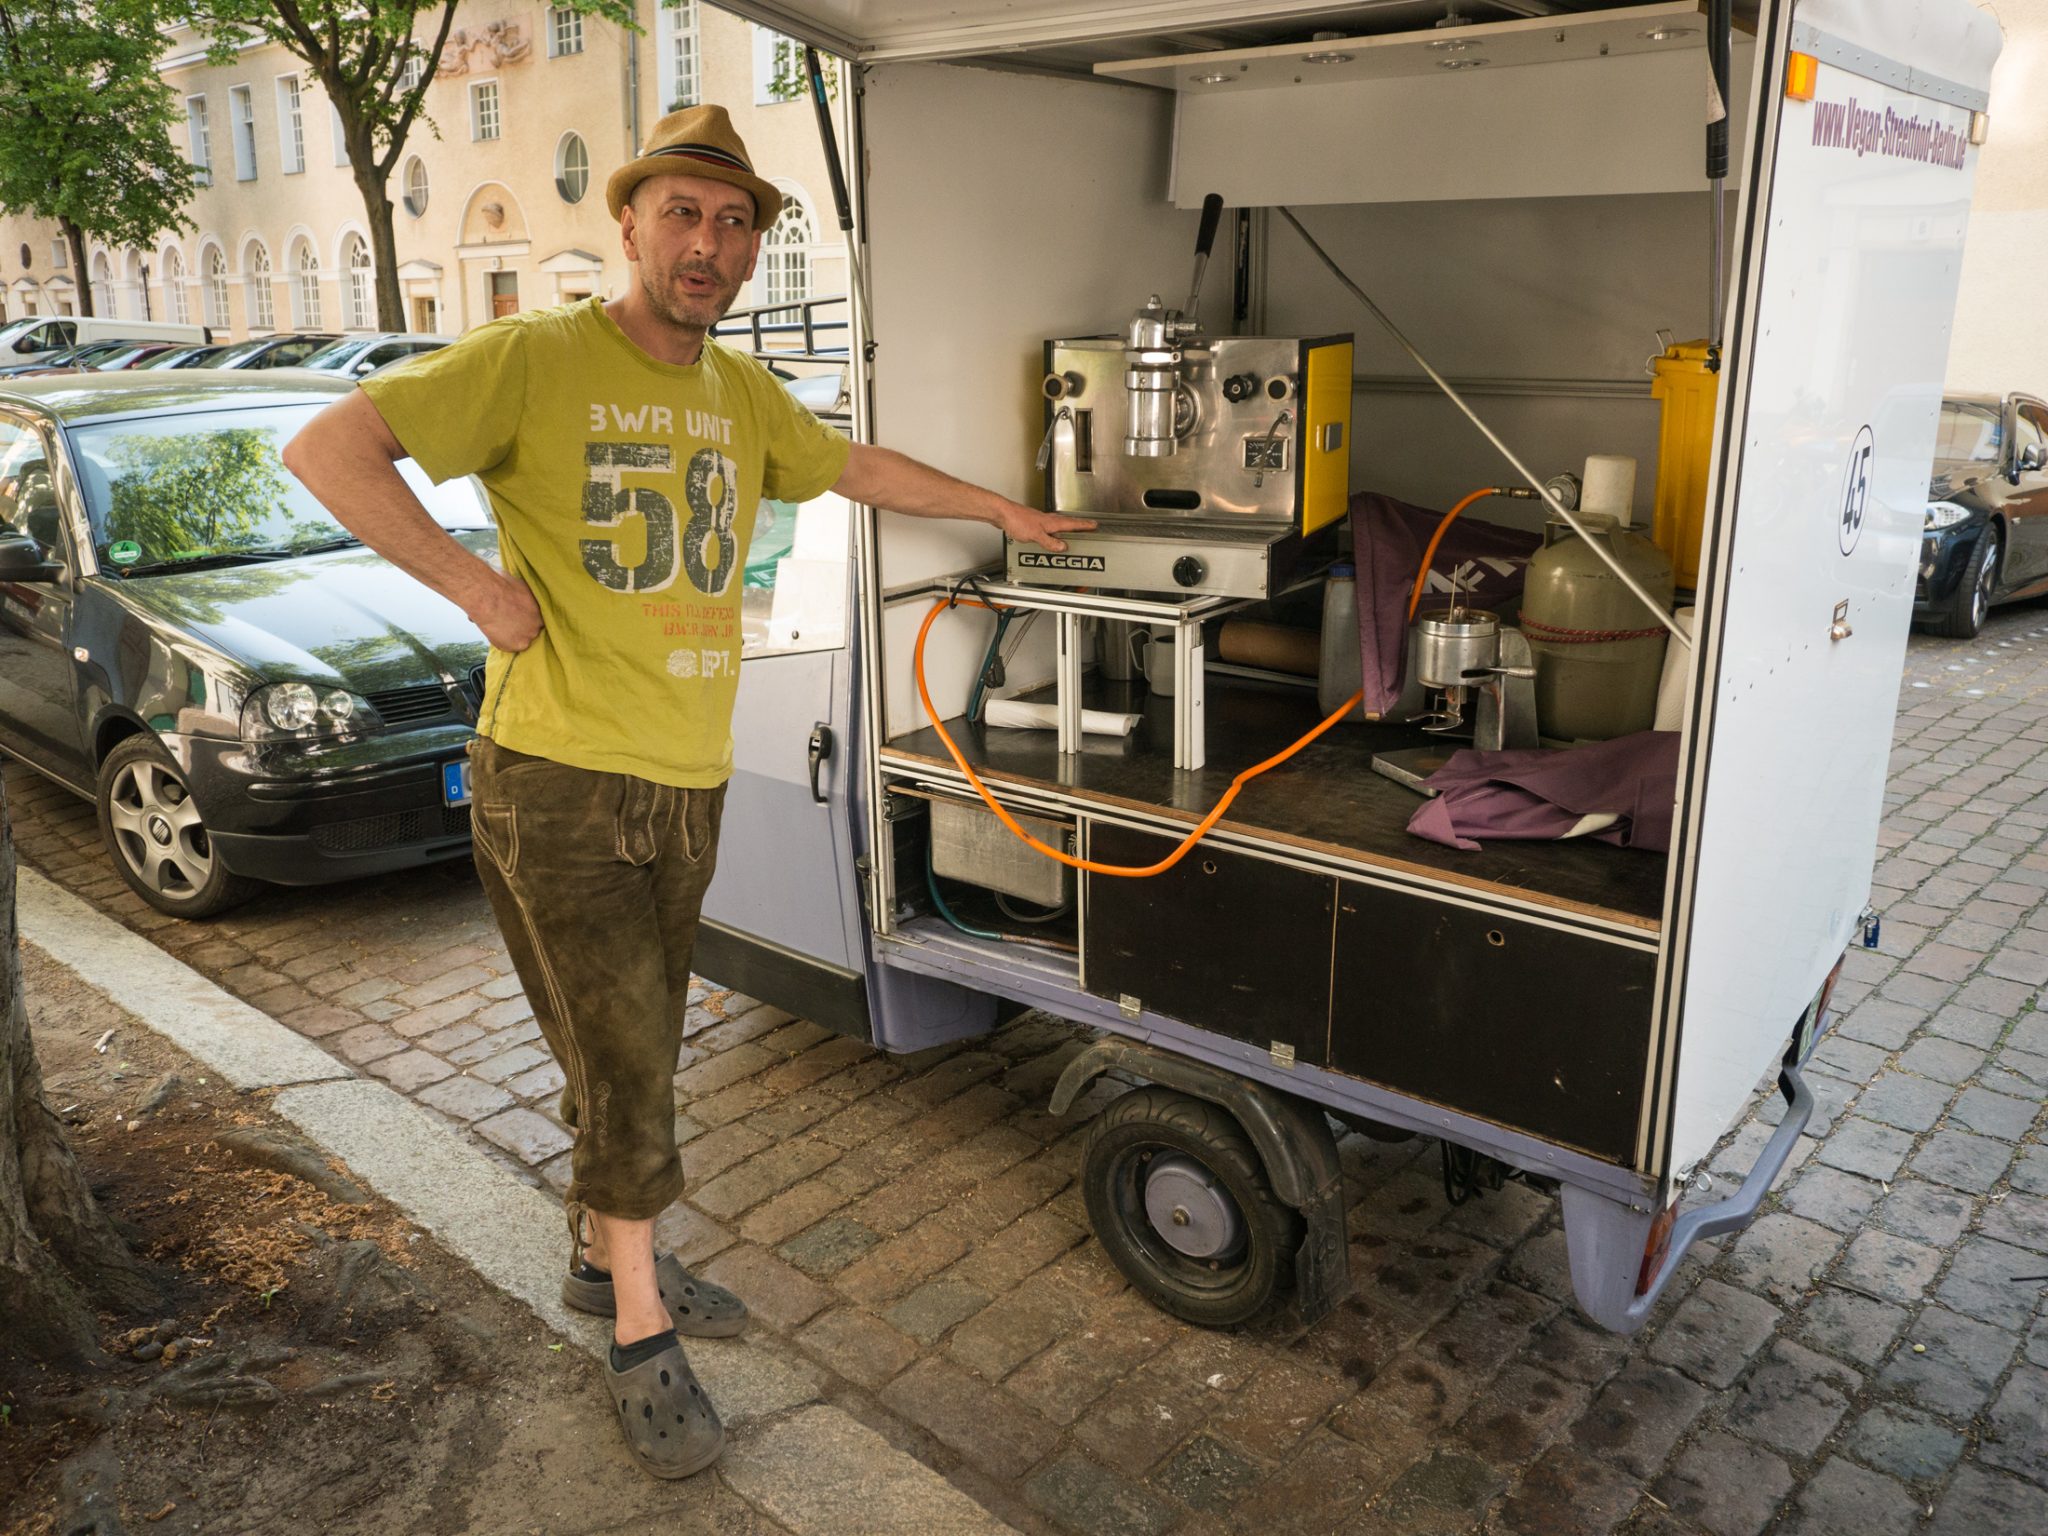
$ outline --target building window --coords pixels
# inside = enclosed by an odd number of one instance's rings
[[[232,131],[236,178],[240,181],[254,180],[257,174],[252,94],[248,86],[237,86],[230,89]]]
[[[94,256],[90,286],[94,315],[101,317],[113,317],[111,279],[111,269],[105,253],[101,252]]]
[[[196,173],[197,184],[203,187],[210,184],[211,150],[207,100],[204,95],[195,95],[187,98],[189,150],[189,159]]]
[[[402,65],[399,77],[399,89],[407,94],[418,90],[425,76],[426,58],[415,42]]]
[[[343,123],[337,107],[330,100],[330,125],[332,141],[332,162],[336,167],[349,165],[349,154],[345,138]]]
[[[508,271],[496,271],[488,274],[488,293],[492,318],[500,318],[519,312],[517,273]]]
[[[578,11],[552,6],[549,11],[548,54],[550,58],[582,53],[584,48],[583,19]]]
[[[159,272],[164,291],[167,317],[173,323],[183,324],[188,322],[187,297],[185,287],[182,257],[176,246],[164,249],[160,259]]]
[[[424,333],[434,333],[438,326],[438,305],[433,297],[415,295],[412,300],[412,316],[414,330]]]
[[[272,286],[272,263],[265,246],[257,242],[248,249],[246,275],[248,322],[250,330],[275,330],[274,296]]]
[[[670,112],[698,104],[701,92],[701,43],[696,0],[664,0],[658,16],[659,44],[657,56],[658,81],[657,86],[662,112]]]
[[[762,105],[793,101],[803,95],[802,43],[757,24],[751,24],[755,81],[755,104]]]
[[[762,264],[764,275],[764,302],[773,305],[807,299],[811,291],[811,248],[816,238],[810,216],[797,199],[789,198],[776,222],[765,235],[762,245]],[[773,318],[796,318],[793,311]]]
[[[68,268],[69,251],[67,242],[62,237],[52,241],[52,266],[59,271]],[[30,264],[25,258],[24,267]]]
[[[296,74],[279,77],[276,83],[281,166],[284,174],[297,174],[305,169],[305,143],[300,80]]]
[[[499,84],[494,80],[473,83],[470,95],[472,140],[496,140],[500,135]]]
[[[580,136],[572,132],[563,136],[557,148],[555,171],[558,192],[564,201],[571,204],[578,203],[584,196],[589,184],[590,166],[587,146]]]
[[[360,236],[351,235],[344,245],[344,262],[347,274],[347,326],[351,329],[370,329],[375,314],[374,279],[371,257],[366,244]]]
[[[403,201],[408,213],[416,217],[423,215],[428,205],[429,187],[427,173],[422,160],[417,155],[408,161],[403,174]]]
[[[223,331],[229,328],[227,268],[224,255],[218,246],[209,248],[204,261],[204,309],[205,325]]]
[[[294,324],[300,330],[315,330],[323,324],[322,317],[317,253],[311,242],[302,240],[298,248],[292,282],[294,302]]]

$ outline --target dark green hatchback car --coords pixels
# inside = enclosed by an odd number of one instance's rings
[[[486,642],[462,612],[352,539],[282,466],[281,448],[319,409],[351,386],[304,372],[192,373],[83,375],[13,383],[0,391],[0,749],[97,803],[101,832],[124,879],[159,910],[189,918],[220,912],[267,883],[312,884],[461,856],[470,848],[466,759]],[[409,460],[399,467],[443,527],[488,559],[497,548],[485,494],[473,480],[433,487]]]

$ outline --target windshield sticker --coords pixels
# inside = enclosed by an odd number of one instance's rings
[[[108,557],[111,563],[121,566],[133,565],[141,560],[143,551],[140,544],[129,540],[121,540],[110,544],[108,551]]]

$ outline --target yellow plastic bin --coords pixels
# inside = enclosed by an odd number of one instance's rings
[[[1671,558],[1676,587],[1690,591],[1697,587],[1702,545],[1711,448],[1717,404],[1719,374],[1709,361],[1718,362],[1707,340],[1674,343],[1653,360],[1653,396],[1662,406],[1652,540]]]

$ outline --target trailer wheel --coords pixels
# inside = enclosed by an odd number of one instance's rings
[[[1223,1327],[1249,1321],[1272,1303],[1302,1239],[1301,1218],[1276,1198],[1252,1143],[1234,1117],[1212,1103],[1154,1086],[1137,1089],[1116,1100],[1092,1124],[1083,1146],[1083,1189],[1095,1234],[1120,1272],[1164,1311],[1199,1326]]]

